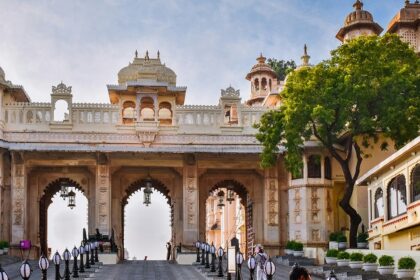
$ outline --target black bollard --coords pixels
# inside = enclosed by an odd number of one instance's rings
[[[72,276],[73,278],[77,278],[79,277],[78,270],[77,258],[79,254],[78,250],[75,246],[72,251],[73,259],[74,257],[73,266],[73,272]]]
[[[212,254],[211,266],[211,270],[209,271],[213,272],[216,272],[215,263],[216,256],[214,252],[212,252],[211,256]]]
[[[98,253],[99,243],[97,242],[95,242],[95,262],[98,263],[99,261]]]
[[[200,263],[200,243],[198,240],[196,243],[197,255],[196,259],[196,263]]]
[[[224,277],[222,264],[222,260],[224,253],[224,251],[222,247],[221,246],[218,250],[218,256],[219,260],[218,267],[218,273],[217,277]]]
[[[210,247],[207,243],[206,246],[206,261],[205,268],[208,269],[210,268],[209,257],[209,253]]]
[[[89,253],[90,249],[90,245],[88,242],[85,246],[86,260],[85,267],[86,269],[90,269],[91,268],[90,264]]]
[[[53,262],[55,266],[55,280],[61,280],[62,278],[60,274],[60,269],[61,257],[57,250],[53,257]]]
[[[91,254],[90,258],[91,256],[90,263],[91,265],[95,265],[94,249],[94,245],[92,244],[91,244]]]
[[[63,254],[63,257],[65,262],[64,279],[66,280],[70,280],[70,275],[69,262],[71,258],[71,256],[70,252],[66,249]]]
[[[23,280],[29,280],[32,272],[32,269],[30,265],[26,259],[22,264],[20,268],[20,274]]]
[[[47,258],[42,254],[39,260],[38,264],[42,274],[42,276],[41,280],[47,280],[47,271],[49,267],[49,262]]]
[[[202,244],[201,248],[202,250],[201,261],[201,265],[205,265],[205,248],[204,250],[205,244]]]
[[[84,267],[84,260],[83,256],[84,252],[84,247],[83,245],[79,247],[80,259],[79,271],[80,273],[84,273],[85,272]]]

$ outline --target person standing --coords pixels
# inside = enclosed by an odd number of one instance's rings
[[[167,250],[167,261],[171,260],[170,259],[171,254],[171,250],[172,246],[170,242],[167,242],[166,246]]]
[[[262,246],[258,244],[255,249],[256,255],[257,272],[257,276],[256,280],[267,280],[267,277],[264,268],[265,264],[268,259],[268,255],[264,252],[264,250]]]

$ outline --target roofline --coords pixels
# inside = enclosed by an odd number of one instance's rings
[[[344,26],[341,28],[340,29],[336,35],[336,38],[341,41],[344,41],[344,34],[349,32],[349,29],[354,29],[358,27],[372,27],[372,25],[375,33],[376,31],[376,35],[380,35],[383,31],[384,30],[378,23],[374,22],[357,22],[346,26]]]

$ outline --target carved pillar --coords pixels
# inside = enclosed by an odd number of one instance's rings
[[[187,245],[191,245],[198,239],[199,233],[199,225],[198,221],[199,215],[199,194],[197,172],[197,164],[194,158],[194,155],[188,155],[185,161],[183,169],[183,218],[184,222],[183,237],[183,243]]]
[[[107,156],[101,153],[98,158],[98,162],[96,172],[95,204],[96,206],[95,213],[96,215],[95,220],[96,228],[98,228],[101,234],[110,235],[111,233],[111,194],[110,173]]]
[[[265,222],[264,235],[265,245],[278,246],[280,242],[279,213],[279,195],[278,174],[277,169],[275,166],[274,168],[266,169],[264,176],[264,210]],[[272,248],[275,250],[277,248]]]
[[[20,241],[24,239],[25,235],[26,214],[25,211],[27,187],[26,184],[26,173],[24,161],[21,154],[17,153],[12,153],[12,184],[11,189],[12,211],[11,221],[12,225],[11,231],[12,233],[11,244],[19,244]]]

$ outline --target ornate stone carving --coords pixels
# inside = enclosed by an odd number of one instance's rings
[[[268,224],[274,226],[278,224],[278,198],[277,200],[278,194],[278,188],[277,188],[275,179],[271,179],[269,180],[268,189]]]
[[[312,241],[318,242],[319,240],[320,242],[320,230],[316,229],[314,230],[312,230]]]
[[[235,90],[232,86],[230,86],[225,90],[221,89],[221,96],[224,97],[233,97],[238,98],[240,96],[240,92],[239,90]]]
[[[187,200],[187,219],[188,225],[195,225],[196,223],[196,211],[197,197],[196,192],[197,190],[195,184],[195,178],[187,178],[187,183],[186,187],[187,193],[186,192]]]
[[[72,87],[70,86],[68,87],[63,83],[62,82],[56,86],[52,86],[52,94],[57,95],[70,95],[72,91]]]

